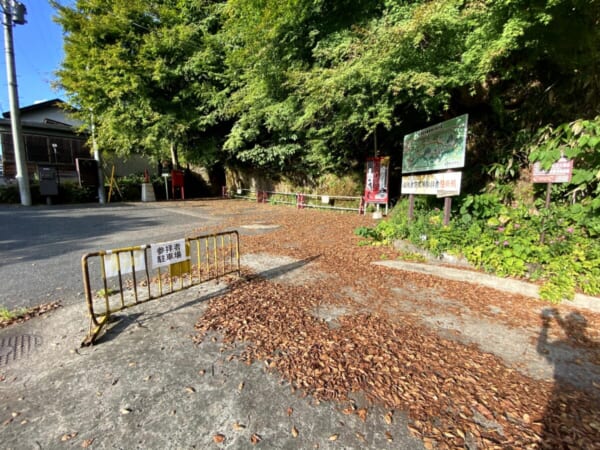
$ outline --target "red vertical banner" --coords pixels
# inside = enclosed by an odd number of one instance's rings
[[[366,180],[364,197],[366,203],[388,204],[388,186],[390,157],[375,157],[373,158],[368,158],[367,161]]]

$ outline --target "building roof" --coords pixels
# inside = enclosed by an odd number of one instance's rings
[[[19,110],[21,114],[41,110],[55,108],[62,108],[65,103],[63,100],[57,98],[50,100],[33,104],[28,106],[22,107]],[[5,118],[10,118],[10,110],[1,114]]]

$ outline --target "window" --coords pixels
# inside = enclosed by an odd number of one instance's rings
[[[27,160],[33,162],[54,162],[54,160],[50,158],[47,139],[45,136],[27,135],[24,136],[26,155],[27,153]]]

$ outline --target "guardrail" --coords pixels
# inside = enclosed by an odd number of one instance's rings
[[[329,209],[333,210],[356,211],[360,214],[364,213],[365,206],[363,197],[357,196],[322,195],[316,194],[295,193],[271,191],[254,191],[250,189],[237,189],[234,191],[229,191],[223,186],[222,192],[223,198],[234,198],[255,201],[259,203],[281,204],[298,207],[298,209],[309,208]]]
[[[240,262],[239,235],[237,231],[229,231],[215,234],[205,235],[156,244],[150,244],[89,253],[82,256],[82,270],[85,300],[90,318],[90,329],[82,345],[89,345],[93,344],[114,313],[211,280],[217,279],[230,274],[240,275]]]

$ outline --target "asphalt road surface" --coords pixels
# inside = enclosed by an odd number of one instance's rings
[[[219,219],[211,214],[210,201],[188,203],[176,202],[121,204],[103,206],[94,204],[23,207],[11,205],[0,205],[0,306],[10,309],[32,306],[52,301],[59,300],[65,305],[83,301],[81,267],[81,256],[88,252],[164,241],[193,235],[195,228],[219,223]]]

